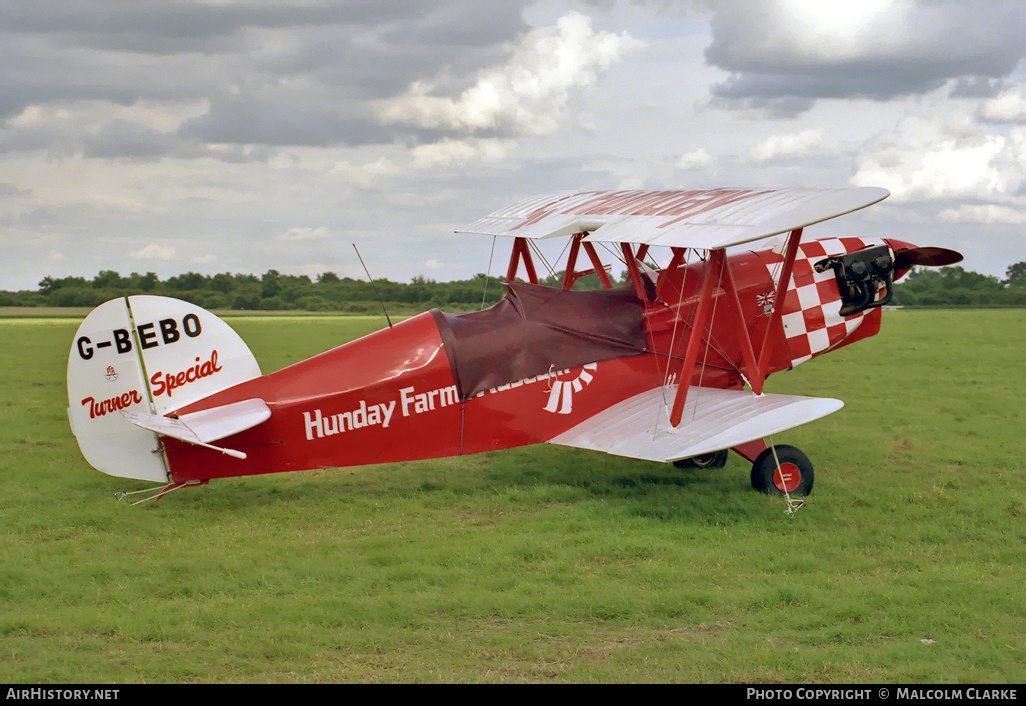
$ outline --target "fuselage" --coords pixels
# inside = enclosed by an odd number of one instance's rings
[[[217,443],[247,453],[246,460],[233,459],[211,450],[170,439],[164,441],[171,478],[177,482],[306,469],[350,466],[470,454],[545,442],[622,399],[659,386],[675,384],[680,369],[679,340],[690,335],[707,262],[701,260],[655,273],[654,298],[618,304],[627,320],[636,315],[639,333],[627,354],[610,353],[589,361],[590,344],[581,343],[575,359],[574,335],[597,340],[590,324],[575,323],[573,294],[561,297],[553,328],[570,343],[559,362],[548,363],[530,340],[518,339],[502,321],[474,323],[476,332],[502,354],[503,377],[491,379],[486,390],[472,386],[454,353],[453,328],[439,312],[426,312],[278,371],[235,385],[176,411],[181,415],[256,397],[265,401],[272,413],[266,422]],[[832,272],[816,272],[813,265],[826,257],[885,243],[880,239],[841,238],[802,243],[779,318],[772,316],[782,255],[771,250],[739,252],[726,257],[749,338],[764,345],[767,375],[793,366],[879,331],[881,308],[870,308],[848,316],[840,316],[841,295]],[[690,383],[707,387],[741,389],[747,382],[740,334],[734,320],[714,313],[727,304],[723,287],[714,290],[709,330],[702,332],[701,353]]]

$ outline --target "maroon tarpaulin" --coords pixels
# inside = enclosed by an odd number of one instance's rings
[[[507,294],[498,304],[483,311],[459,314],[448,314],[432,310],[462,398],[514,381],[587,363],[645,353],[647,343],[643,322],[643,304],[631,287],[598,290],[572,291],[519,282],[507,284]]]

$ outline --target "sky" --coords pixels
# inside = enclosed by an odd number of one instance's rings
[[[661,189],[878,186],[891,192],[881,204],[807,229],[805,238],[860,235],[959,249],[967,269],[1002,278],[1008,265],[1026,260],[1026,63],[1026,24],[1019,0],[683,0],[564,2],[437,0],[319,2],[314,0],[78,0],[72,3],[0,0],[0,290],[35,289],[44,276],[95,276],[99,271],[156,272],[162,279],[187,272],[364,276],[354,244],[375,278],[450,280],[504,272],[511,242],[453,233],[459,226],[534,194],[570,189]]]

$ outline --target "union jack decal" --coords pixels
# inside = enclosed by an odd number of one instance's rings
[[[757,305],[762,307],[766,316],[771,315],[775,299],[775,292],[770,292],[757,295],[756,300]]]

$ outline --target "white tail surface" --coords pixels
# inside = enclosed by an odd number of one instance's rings
[[[225,322],[206,310],[183,301],[157,296],[136,296],[107,301],[92,311],[81,324],[72,344],[68,366],[69,421],[85,458],[97,470],[118,477],[164,482],[169,479],[157,433],[130,423],[121,412],[161,416],[226,388],[261,375],[258,365],[243,340]]]
[[[152,431],[164,436],[168,436],[193,444],[217,450],[237,458],[243,459],[247,457],[245,453],[211,445],[210,442],[244,431],[265,421],[271,416],[271,411],[263,400],[255,398],[208,409],[174,418],[136,412],[124,411],[120,413],[132,424]]]

